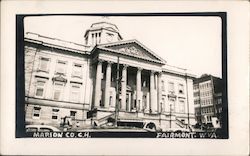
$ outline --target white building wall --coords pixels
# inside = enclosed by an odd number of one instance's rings
[[[45,57],[50,59],[49,68],[49,73],[39,72],[34,72],[33,75],[33,81],[32,79],[33,85],[36,81],[35,75],[39,76],[48,77],[49,79],[46,84],[45,97],[45,99],[53,99],[53,83],[52,78],[56,76],[55,74],[56,70],[57,62],[58,60],[67,62],[66,63],[66,73],[65,77],[68,81],[65,85],[63,92],[62,101],[70,101],[71,84],[70,81],[82,83],[81,87],[80,88],[80,103],[84,103],[85,87],[88,75],[87,69],[89,68],[87,63],[87,59],[85,58],[76,57],[59,54],[51,53],[47,51],[42,51],[36,54],[36,61],[34,66],[34,70],[39,68],[39,58],[41,57]],[[81,64],[82,66],[82,78],[72,78],[72,73],[73,65],[74,63]],[[34,84],[30,92],[30,96],[34,96],[35,90],[35,86]]]
[[[176,115],[176,117],[180,120],[184,120],[186,124],[187,122],[188,124],[188,112],[189,114],[189,120],[190,124],[194,125],[195,124],[194,113],[194,106],[193,87],[193,81],[189,76],[186,80],[185,76],[181,76],[163,72],[162,79],[164,82],[165,91],[162,92],[162,95],[166,98],[165,101],[165,110],[168,114],[170,111],[170,102],[168,97],[169,91],[168,93],[169,82],[175,83],[174,84],[174,95],[176,95],[175,102],[174,101],[175,106],[175,110],[171,112],[173,114],[171,115]],[[184,113],[182,112],[180,112],[180,102],[181,100],[184,101]],[[184,94],[179,93],[179,84],[183,84],[183,88]]]

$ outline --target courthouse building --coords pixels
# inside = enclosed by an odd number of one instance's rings
[[[212,123],[212,119],[214,118],[216,120],[217,124],[221,124],[222,116],[223,105],[222,102],[222,81],[220,78],[205,74],[201,76],[201,77],[194,80],[194,94],[195,114],[197,123],[201,125],[206,125],[211,127],[216,123]]]
[[[26,97],[25,114],[26,124],[44,124],[53,125],[59,127],[62,118],[71,117],[73,124],[78,122],[82,128],[87,126],[94,121],[98,125],[106,125],[107,119],[114,118],[115,107],[117,101],[119,106],[118,121],[131,122],[149,121],[154,123],[164,129],[171,127],[183,127],[188,124],[195,125],[193,90],[193,75],[188,73],[183,69],[168,65],[165,60],[153,52],[137,40],[124,40],[120,34],[119,30],[116,25],[106,22],[99,22],[91,25],[89,29],[85,31],[85,44],[80,44],[74,43],[29,32],[25,34],[25,81]],[[117,73],[122,80],[119,89],[119,96],[116,96],[116,87]],[[95,116],[90,118],[86,115],[92,110],[96,110]],[[117,67],[119,63],[119,71],[117,72]]]

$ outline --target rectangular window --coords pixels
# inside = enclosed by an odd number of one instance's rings
[[[218,99],[218,104],[222,104],[222,99]]]
[[[101,33],[99,31],[98,36],[98,40],[99,38],[98,43],[101,43]]]
[[[70,115],[72,119],[75,119],[76,115],[77,112],[75,111],[70,111]]]
[[[169,100],[169,105],[170,111],[171,113],[175,112],[175,101],[172,99]]]
[[[211,116],[207,116],[207,121],[210,122],[211,120]]]
[[[143,95],[142,104],[143,102],[143,109],[146,109],[147,107],[147,96],[145,95]]]
[[[79,102],[80,100],[80,84],[72,84],[71,87],[71,101],[74,102]]]
[[[161,112],[164,112],[165,110],[165,96],[162,97],[161,107],[159,108],[161,108]]]
[[[46,73],[49,69],[49,58],[41,57],[40,59],[39,66],[39,70],[44,71],[46,71]]]
[[[72,75],[73,77],[77,77],[81,78],[82,76],[82,65],[78,64],[74,64],[73,67]]]
[[[178,86],[178,90],[179,94],[184,94],[184,85],[183,84],[179,84]]]
[[[66,72],[66,62],[64,61],[58,61],[56,67],[56,73],[63,74],[67,73]]]
[[[54,90],[53,99],[56,100],[62,100],[62,97],[64,84],[60,82],[55,82],[54,85]]]
[[[168,85],[168,92],[170,93],[174,93],[174,83],[173,82],[169,82]]]
[[[46,80],[37,80],[36,85],[35,96],[38,97],[44,97],[45,89]]]
[[[110,96],[109,101],[109,106],[113,105],[112,104],[112,96]],[[110,95],[112,95],[111,93]]]
[[[162,91],[165,91],[165,84],[163,80],[162,80],[161,84],[162,86],[161,87]]]
[[[197,90],[198,88],[198,84],[195,84],[194,86],[194,90]]]
[[[52,119],[54,120],[58,120],[58,115],[59,109],[53,108],[52,111]]]
[[[182,100],[180,100],[179,103],[179,109],[180,113],[184,113],[185,111],[185,102]]]
[[[34,107],[33,109],[33,113],[32,118],[35,119],[39,119],[40,118],[41,108],[42,107]]]

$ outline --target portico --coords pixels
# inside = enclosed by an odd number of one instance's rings
[[[121,79],[121,83],[119,93],[119,111],[130,112],[139,112],[156,114],[160,112],[160,107],[161,89],[159,89],[160,84],[161,80],[161,67],[163,64],[163,62],[156,58],[152,59],[152,58],[149,59],[148,52],[144,49],[135,49],[145,54],[140,54],[141,58],[135,58],[136,55],[131,56],[118,54],[119,51],[114,51],[100,47],[94,63],[96,73],[94,77],[95,81],[95,88],[94,92],[95,98],[93,103],[94,107],[107,110],[114,110],[115,103],[116,101],[115,82],[117,78],[117,66],[118,57],[120,58],[119,67],[119,76]],[[134,42],[133,44],[139,44]],[[145,60],[146,57],[148,60]]]

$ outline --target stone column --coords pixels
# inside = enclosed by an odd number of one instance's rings
[[[155,79],[154,73],[156,72],[152,71],[151,70],[150,77],[150,108],[152,112],[155,112],[155,107],[156,103],[155,98],[155,81],[154,77]]]
[[[102,66],[102,62],[103,62],[102,60],[98,60],[96,73],[95,92],[94,107],[98,107],[100,106],[101,94],[101,82]]]
[[[162,110],[161,111],[162,107],[162,81],[161,83],[162,79],[162,75],[161,71],[158,75],[158,86],[157,90],[158,94],[158,104],[157,108],[158,112],[161,112]]]
[[[142,68],[138,68],[137,72],[136,83],[136,98],[137,110],[141,111],[142,109],[142,99],[141,84],[141,74]]]
[[[127,67],[128,67],[127,65],[123,65],[122,74],[122,81],[121,85],[122,83],[121,90],[121,99],[122,97],[121,102],[121,110],[124,110],[125,112],[126,108],[126,95],[127,81]]]
[[[109,107],[110,91],[111,77],[111,64],[112,66],[111,62],[108,62],[106,70],[106,77],[105,88],[104,107],[107,108]]]

